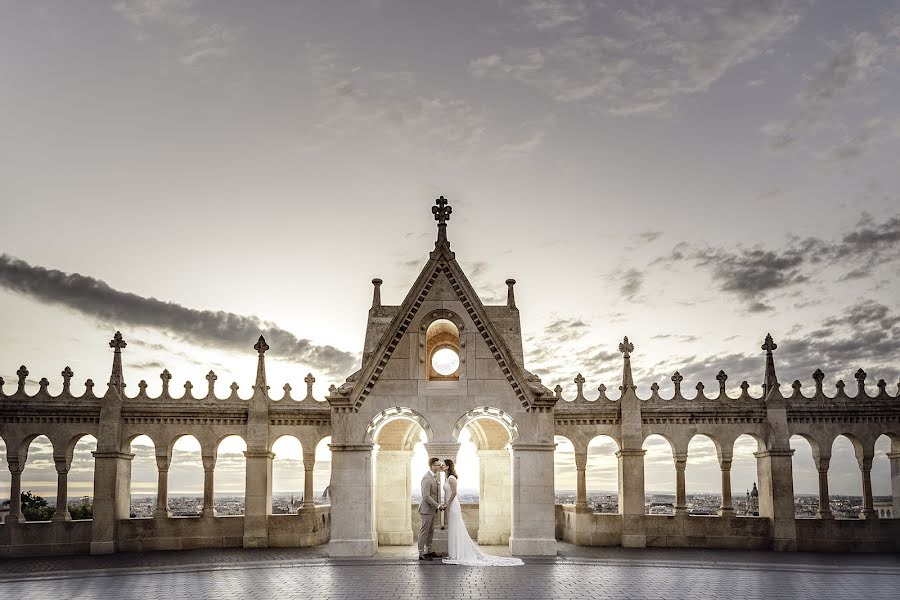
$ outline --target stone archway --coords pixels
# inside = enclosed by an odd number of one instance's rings
[[[433,439],[433,432],[427,420],[420,414],[408,408],[396,407],[384,411],[374,418],[367,429],[366,441],[374,444],[374,490],[375,532],[378,545],[409,545],[413,543],[411,493],[412,485],[410,470],[414,448],[424,433],[426,439]]]
[[[452,440],[458,441],[461,433],[467,428],[471,433],[471,440],[475,444],[479,462],[478,486],[479,492],[477,540],[479,544],[490,545],[509,544],[512,520],[512,474],[510,444],[518,438],[518,428],[514,420],[502,410],[489,407],[479,407],[469,411],[458,420],[452,432]]]

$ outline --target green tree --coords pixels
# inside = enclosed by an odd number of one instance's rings
[[[92,519],[92,503],[87,505],[80,505],[74,506],[69,509],[71,516],[73,520],[77,520]]]
[[[22,513],[24,514],[26,521],[46,521],[51,520],[54,512],[54,508],[50,507],[45,499],[29,491],[21,494],[21,503]]]

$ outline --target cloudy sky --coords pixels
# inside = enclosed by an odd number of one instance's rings
[[[128,392],[144,377],[155,394],[162,367],[173,372],[173,390],[216,370],[220,396],[233,379],[248,396],[255,365],[252,343],[261,330],[268,336],[270,386],[302,388],[305,373],[315,373],[317,396],[358,367],[372,276],[384,278],[383,301],[398,304],[426,258],[435,232],[429,206],[442,193],[455,207],[449,233],[458,258],[486,303],[503,301],[506,277],[515,277],[525,337],[526,367],[574,395],[573,375],[583,372],[589,390],[618,384],[621,336],[630,336],[639,394],[657,380],[666,396],[677,368],[687,391],[724,368],[732,395],[745,378],[757,393],[763,370],[762,338],[772,332],[780,380],[800,379],[808,392],[814,368],[825,370],[827,391],[861,367],[895,393],[900,372],[900,187],[900,49],[900,10],[892,0],[857,2],[801,0],[601,2],[549,0],[458,2],[370,1],[242,2],[224,0],[0,1],[0,207],[0,372],[9,387],[20,364],[29,366],[29,390],[45,375],[56,392],[64,365],[75,370],[75,390],[108,376],[111,332],[123,330]],[[717,489],[718,473],[697,484]],[[846,475],[858,491],[858,474]]]

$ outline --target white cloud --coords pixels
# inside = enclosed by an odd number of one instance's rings
[[[185,65],[193,65],[209,60],[220,59],[229,55],[237,39],[235,31],[220,23],[214,22],[202,16],[198,9],[201,2],[194,0],[121,0],[113,4],[113,9],[136,29],[136,36],[139,41],[145,41],[157,35],[173,35],[179,42],[180,62]]]
[[[407,71],[383,71],[368,69],[353,63],[333,47],[323,44],[308,43],[306,47],[308,64],[321,93],[321,106],[326,117],[318,123],[318,128],[332,136],[336,133],[349,133],[367,124],[376,123],[397,134],[405,141],[411,140],[422,147],[436,148],[442,156],[458,155],[473,149],[485,133],[487,119],[483,111],[464,100],[445,92],[420,93],[415,74]]]
[[[692,3],[676,6],[659,2],[635,2],[615,10],[607,8],[602,20],[615,24],[614,33],[582,35],[562,38],[542,46],[512,47],[471,61],[470,70],[476,77],[512,80],[531,86],[560,102],[585,104],[594,110],[616,115],[668,113],[675,101],[681,97],[706,91],[731,68],[754,59],[792,29],[800,19],[800,8],[805,4],[780,0],[749,2],[735,0],[727,3]]]

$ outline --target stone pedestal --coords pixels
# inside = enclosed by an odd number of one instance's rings
[[[480,461],[478,544],[500,545],[509,543],[511,523],[512,483],[510,454],[508,450],[477,450]]]
[[[376,523],[379,545],[409,545],[413,543],[413,535],[411,529],[411,490],[410,471],[412,451],[379,450],[375,453],[376,475]]]
[[[267,451],[245,451],[246,465],[245,508],[244,523],[243,548],[255,548],[268,547],[268,516],[271,512],[272,500],[272,462],[274,458],[274,453]]]
[[[373,556],[378,548],[374,525],[375,517],[373,497],[374,479],[372,460],[372,444],[333,444],[329,445],[332,451],[331,495],[331,536],[328,547],[329,556]]]
[[[514,443],[512,453],[512,486],[513,490],[512,513],[512,529],[509,541],[510,550],[513,555],[536,556],[556,556],[555,521],[554,457],[555,444],[522,444]]]

